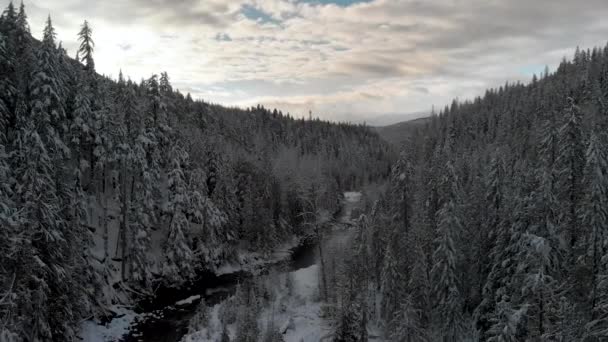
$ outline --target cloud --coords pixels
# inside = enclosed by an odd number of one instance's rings
[[[162,71],[168,71],[175,86],[211,101],[234,105],[249,105],[258,102],[302,115],[312,110],[327,118],[361,117],[429,110],[434,103],[439,108],[456,97],[463,99],[482,94],[485,88],[502,85],[505,81],[526,80],[547,65],[554,67],[564,54],[571,54],[576,46],[588,47],[605,44],[608,33],[608,3],[604,0],[586,0],[584,4],[569,0],[423,0],[382,0],[364,1],[342,0],[129,0],[114,0],[87,2],[76,0],[25,0],[33,32],[40,35],[46,14],[51,13],[61,40],[71,53],[75,52],[77,28],[85,18],[92,23],[97,46],[96,57],[99,71],[111,75],[122,69],[135,80]]]
[[[215,37],[215,40],[220,41],[226,41],[224,42],[232,41],[232,39],[228,34],[224,33],[217,33]]]
[[[118,44],[118,46],[121,50],[126,51],[131,50],[133,46],[132,44],[126,43],[124,44]]]

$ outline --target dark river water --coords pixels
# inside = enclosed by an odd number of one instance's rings
[[[242,272],[218,276],[212,273],[202,274],[197,281],[179,289],[167,288],[159,288],[156,292],[155,297],[148,301],[144,301],[139,304],[139,311],[145,313],[134,324],[130,334],[123,338],[123,342],[177,342],[187,333],[189,322],[196,312],[201,299],[204,299],[207,305],[216,305],[235,293],[237,284],[246,278],[253,277],[250,273]],[[316,263],[316,257],[317,243],[307,242],[291,250],[291,257],[287,260],[270,265],[260,272],[263,274],[273,270],[288,272],[310,267]],[[182,305],[174,305],[178,301],[193,297],[194,296],[201,296],[190,303]]]

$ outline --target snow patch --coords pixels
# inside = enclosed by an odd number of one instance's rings
[[[176,306],[180,306],[189,305],[201,299],[201,296],[199,295],[195,295],[179,301],[178,300],[175,304]]]
[[[135,312],[127,308],[115,306],[110,309],[117,315],[110,322],[104,325],[92,320],[84,321],[81,325],[80,336],[84,342],[112,342],[120,340],[125,335],[129,332],[131,324],[133,323],[138,316]]]
[[[345,192],[344,195],[346,201],[352,203],[356,203],[360,202],[362,195],[362,193],[360,192]]]
[[[319,269],[319,265],[314,265],[307,268],[301,269],[297,271],[291,273],[294,283],[294,288],[299,295],[306,298],[313,298],[313,297],[318,289],[319,280],[318,282]]]
[[[300,241],[296,236],[289,241],[277,247],[273,253],[269,255],[263,255],[262,253],[245,251],[240,251],[238,254],[238,263],[227,263],[217,268],[215,274],[219,276],[221,275],[230,274],[241,272],[245,272],[253,274],[258,274],[265,266],[275,264],[290,259],[291,255],[291,250],[299,245]]]

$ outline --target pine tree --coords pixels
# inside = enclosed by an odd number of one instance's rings
[[[43,32],[43,38],[42,42],[47,46],[52,49],[56,48],[55,44],[56,36],[57,36],[54,28],[52,25],[52,23],[50,15],[49,15],[46,22],[46,25]]]
[[[10,1],[7,7],[4,11],[2,15],[2,18],[7,22],[11,23],[15,23],[17,18],[17,13],[15,9],[14,5],[12,1]]]
[[[525,328],[521,326],[526,324],[526,308],[515,310],[512,308],[507,296],[503,296],[502,300],[496,305],[496,317],[492,319],[493,323],[488,332],[489,337],[488,342],[514,342],[521,341],[523,337],[521,334]]]
[[[89,99],[88,88],[83,82],[79,82],[78,87],[74,101],[74,109],[70,126],[70,141],[73,153],[74,162],[75,162],[78,173],[78,177],[82,177],[81,173],[93,166],[88,164],[86,157],[83,154],[87,143],[91,143],[92,139],[92,131],[94,127],[92,123],[93,114],[91,108],[91,104]]]
[[[343,303],[338,318],[337,326],[334,335],[333,342],[348,342],[367,341],[361,339],[360,328],[363,313],[359,302],[356,299],[352,298],[345,303]]]
[[[279,331],[279,329],[272,320],[268,321],[263,338],[262,337],[262,342],[283,342],[284,340],[283,336]]]
[[[559,295],[563,290],[557,280],[562,271],[561,257],[562,253],[562,247],[559,242],[559,238],[561,222],[558,211],[560,206],[557,189],[559,176],[558,165],[559,152],[556,139],[555,126],[549,121],[544,128],[545,134],[540,146],[540,165],[536,172],[535,189],[529,197],[529,201],[524,211],[528,217],[525,221],[525,229],[519,228],[518,257],[517,275],[521,277],[522,299],[519,304],[527,307],[529,318],[529,333],[533,336],[544,336],[555,328],[549,324],[560,317],[550,317],[557,307]]]
[[[84,62],[87,70],[91,73],[95,71],[95,64],[93,56],[94,48],[95,44],[92,38],[92,29],[87,21],[85,20],[78,34],[80,43],[80,46],[78,50],[78,54],[80,58],[80,61]]]
[[[51,311],[52,302],[50,296],[51,292],[61,287],[61,283],[66,281],[66,271],[62,266],[65,256],[66,249],[71,248],[65,244],[66,223],[60,215],[59,201],[55,189],[54,171],[50,157],[42,139],[31,123],[27,126],[22,128],[16,141],[18,148],[13,154],[13,162],[18,162],[19,167],[17,171],[19,186],[16,190],[16,194],[19,200],[18,204],[22,211],[22,229],[25,233],[22,255],[28,256],[23,260],[21,271],[25,277],[21,277],[22,297],[19,304],[22,309],[31,308],[33,313],[28,320],[23,332],[30,340],[45,339],[50,339],[52,335],[53,320],[61,320],[60,315],[53,315]]]
[[[236,238],[231,233],[226,224],[228,220],[226,214],[215,205],[212,200],[205,195],[205,182],[206,176],[202,170],[197,169],[190,172],[188,178],[188,192],[187,197],[189,201],[187,205],[188,209],[187,213],[192,222],[201,226],[200,231],[193,232],[193,236],[198,240],[195,253],[202,262],[204,267],[212,269],[219,265],[229,252],[227,249],[227,245]]]
[[[479,269],[480,273],[485,273],[480,277],[485,277],[485,283],[481,290],[481,302],[476,310],[478,328],[483,336],[490,327],[490,321],[494,313],[496,292],[495,292],[499,286],[496,282],[499,270],[496,266],[502,262],[500,254],[504,253],[505,249],[506,238],[504,230],[503,218],[501,217],[504,198],[503,182],[504,172],[502,161],[498,150],[492,156],[485,178],[485,186],[486,190],[485,199],[487,205],[485,221],[485,226],[480,233],[484,235],[479,238],[480,243],[478,255],[479,261]],[[485,255],[495,255],[496,259],[490,258],[485,266],[481,261]],[[495,260],[495,264],[491,263]]]
[[[395,328],[390,337],[391,341],[402,342],[414,342],[421,341],[419,342],[429,341],[426,331],[422,325],[421,320],[421,314],[420,310],[416,308],[413,300],[410,296],[406,296],[402,301],[394,317],[392,318],[393,322],[392,324]]]
[[[0,141],[0,185],[0,224],[3,228],[0,231],[0,259],[2,266],[0,266],[0,284],[4,285],[0,290],[0,321],[3,325],[0,329],[0,340],[4,339],[11,342],[12,337],[17,342],[17,335],[12,331],[14,322],[9,315],[16,305],[15,300],[17,298],[15,284],[17,280],[17,266],[21,261],[18,257],[18,252],[21,244],[18,241],[20,226],[18,211],[13,199],[14,194],[10,184],[11,171],[8,158],[4,144]]]
[[[229,342],[231,341],[228,332],[226,325],[223,325],[222,328],[222,332],[220,342]]]
[[[173,89],[170,83],[169,77],[166,71],[161,74],[159,85],[159,89],[160,93],[162,96],[166,96],[170,95],[173,91]]]
[[[459,229],[459,224],[455,217],[455,205],[452,199],[447,201],[438,214],[438,236],[435,242],[436,248],[433,254],[433,259],[434,263],[432,271],[432,278],[434,283],[433,290],[433,295],[437,312],[436,317],[441,336],[444,341],[456,341],[460,339],[462,331],[462,301],[459,289],[457,273],[457,253],[454,240],[455,230]]]
[[[487,217],[485,222],[489,237],[491,241],[496,239],[498,227],[501,221],[501,213],[504,195],[503,182],[504,172],[502,160],[500,156],[500,151],[496,151],[492,156],[485,181],[486,193],[485,198],[488,204]],[[481,241],[486,240],[482,238]]]
[[[582,119],[580,109],[575,103],[572,98],[568,98],[569,104],[565,111],[564,115],[565,123],[560,129],[559,134],[559,153],[557,161],[559,169],[559,186],[562,192],[560,196],[565,207],[563,209],[565,213],[564,223],[566,231],[564,233],[570,249],[570,253],[573,253],[572,249],[577,247],[578,238],[580,234],[578,230],[579,224],[578,215],[582,191],[581,184],[585,162],[584,152],[585,150],[581,124]]]
[[[536,183],[537,189],[528,196],[528,200],[523,212],[522,221],[515,223],[519,226],[518,243],[517,268],[516,279],[521,279],[519,283],[512,285],[514,289],[521,285],[521,298],[518,302],[521,307],[527,308],[528,320],[528,332],[531,336],[547,338],[546,334],[555,330],[551,325],[557,317],[551,317],[556,308],[561,289],[557,281],[560,269],[560,245],[557,237],[558,233],[559,221],[556,210],[558,206],[555,191],[555,178],[552,172],[552,166],[546,162],[538,172]]]
[[[163,266],[163,272],[167,280],[172,283],[180,283],[190,279],[193,275],[193,254],[190,248],[191,243],[189,238],[190,230],[190,223],[186,215],[186,207],[189,201],[186,186],[186,182],[183,167],[187,161],[187,154],[178,147],[173,149],[172,154],[174,156],[173,167],[168,176],[168,182],[170,194],[169,205],[171,216],[170,221],[169,234],[164,249],[166,260]]]
[[[398,309],[404,290],[404,281],[406,281],[402,272],[402,268],[399,261],[400,259],[398,254],[399,242],[397,233],[393,233],[387,244],[386,251],[384,258],[384,264],[382,269],[381,280],[382,306],[382,314],[385,319],[390,320]]]
[[[8,42],[7,47],[15,68],[14,72],[11,76],[11,80],[17,89],[22,98],[18,100],[28,101],[24,98],[27,92],[31,74],[35,68],[36,63],[35,50],[32,44],[33,40],[31,36],[24,5],[22,1],[18,13],[14,19],[10,21],[9,33],[7,34]]]
[[[22,39],[26,38],[26,34],[30,33],[29,23],[28,25],[27,15],[25,11],[25,6],[23,2],[24,1],[21,1],[19,11],[16,17],[16,24],[18,28],[22,33],[19,38]],[[25,43],[22,41],[18,42],[21,43]],[[12,3],[8,6],[12,6]]]
[[[587,187],[586,195],[583,202],[584,206],[582,220],[590,234],[587,250],[587,254],[590,261],[589,270],[591,274],[589,302],[591,317],[586,329],[588,335],[600,337],[608,333],[608,297],[606,293],[606,247],[608,236],[608,160],[606,153],[605,136],[594,132],[591,137],[587,152],[587,163],[585,173],[585,183]]]
[[[431,304],[431,289],[432,289],[428,264],[428,257],[420,246],[417,246],[414,254],[414,263],[412,267],[411,274],[407,287],[410,297],[408,307],[418,310],[420,327],[426,330],[428,328],[430,319],[432,305]]]
[[[8,77],[3,77],[0,80],[0,141],[3,145],[7,142],[7,133],[13,116],[10,109],[17,91],[11,81]],[[14,66],[7,49],[7,41],[4,36],[0,34],[0,74],[5,75],[11,75],[14,70]]]
[[[36,54],[37,62],[30,83],[30,104],[31,112],[29,118],[35,121],[38,126],[35,128],[40,134],[52,158],[64,159],[69,153],[69,149],[62,139],[66,129],[66,119],[63,100],[60,98],[59,91],[60,87],[58,80],[54,50],[55,49],[54,32],[49,18],[45,31],[45,37],[42,48],[38,49]]]
[[[129,257],[128,270],[129,274],[125,274],[125,277],[129,278],[148,287],[152,278],[150,261],[147,256],[151,241],[151,230],[156,219],[155,208],[154,183],[158,179],[151,173],[147,158],[147,151],[152,143],[143,133],[138,138],[133,153],[133,166],[137,171],[137,175],[133,181],[130,204],[128,207],[130,220],[126,223],[130,226],[124,230],[125,238],[123,248],[123,254],[128,252],[124,250],[128,249]],[[126,243],[128,239],[131,243]],[[123,268],[123,272],[128,271]]]
[[[457,341],[462,337],[463,329],[462,302],[458,274],[458,254],[454,237],[461,229],[461,224],[456,205],[457,187],[452,164],[448,162],[447,173],[443,182],[450,191],[446,195],[447,199],[437,214],[438,229],[433,256],[432,280],[434,284],[433,289],[433,296],[436,309],[435,319],[442,341]]]
[[[236,333],[235,341],[250,342],[257,342],[260,334],[257,318],[258,304],[254,303],[255,299],[251,297],[255,296],[250,284],[245,286],[247,287],[243,293],[247,298],[241,305],[239,311],[237,312]]]

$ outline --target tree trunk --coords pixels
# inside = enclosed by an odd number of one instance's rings
[[[127,171],[126,162],[123,158],[122,165],[122,184],[121,188],[122,196],[121,218],[120,231],[120,237],[122,253],[121,268],[121,279],[126,281],[127,255],[127,238],[128,216],[129,198],[127,189],[128,183],[128,176]]]
[[[106,169],[104,165],[102,175],[101,194],[103,197],[103,228],[104,250],[104,255],[103,259],[106,263],[109,255],[109,242],[108,219],[108,204],[106,190]]]
[[[593,231],[594,235],[593,248],[592,277],[591,310],[591,317],[594,321],[597,317],[597,312],[596,308],[597,302],[597,283],[599,270],[598,263],[598,231],[594,227]]]
[[[326,269],[323,252],[322,243],[322,234],[317,226],[318,243],[318,247],[321,266],[322,285],[323,297],[324,301],[327,302],[328,300],[328,293],[327,284]]]
[[[544,299],[543,292],[542,289],[539,295],[540,296],[539,301],[539,336],[545,335],[544,334]]]

